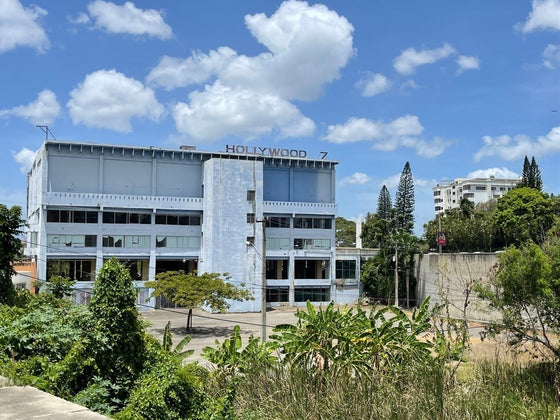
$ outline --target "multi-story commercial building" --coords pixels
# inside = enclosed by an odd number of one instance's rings
[[[470,179],[464,178],[458,178],[451,182],[444,182],[433,187],[434,205],[436,214],[442,213],[449,209],[458,208],[462,198],[466,198],[476,204],[480,203],[484,203],[490,200],[499,198],[507,192],[514,188],[520,181],[520,179],[498,179],[492,176],[488,178],[474,178]]]
[[[266,299],[272,305],[330,301],[347,302],[357,300],[359,289],[356,276],[347,282],[336,281],[335,246],[335,161],[308,158],[304,150],[275,149],[228,145],[225,152],[202,152],[190,147],[168,149],[56,141],[47,141],[38,152],[28,178],[28,255],[37,257],[37,278],[45,279],[58,274],[77,280],[75,300],[84,302],[90,298],[93,279],[105,260],[114,256],[127,265],[139,291],[139,302],[152,307],[169,304],[163,300],[155,303],[144,283],[155,278],[157,273],[170,270],[229,273],[231,282],[246,285],[255,297],[254,301],[232,302],[231,311],[259,311],[262,289],[263,257],[266,271]]]

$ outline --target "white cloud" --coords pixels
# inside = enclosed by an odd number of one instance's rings
[[[153,90],[145,86],[140,82],[112,69],[113,70],[101,70],[88,74],[82,83],[70,92],[71,99],[67,104],[71,118],[74,124],[83,124],[89,127],[105,128],[121,132],[131,132],[131,126],[130,121],[132,117],[146,117],[156,121],[162,116],[165,108],[156,100]]]
[[[271,53],[265,53],[253,58],[243,56],[233,62],[221,77],[223,81],[233,86],[238,85],[276,94],[286,99],[313,100],[320,96],[323,85],[340,77],[340,71],[347,63],[354,53],[352,33],[354,29],[346,18],[320,4],[309,6],[307,2],[290,0],[282,3],[276,12],[268,18],[263,13],[245,16],[246,25],[258,42],[267,47]]]
[[[548,44],[543,53],[543,65],[550,69],[554,69],[560,66],[560,44]]]
[[[350,118],[344,124],[332,125],[328,127],[327,134],[324,138],[329,142],[338,144],[362,141],[371,141],[373,149],[383,151],[393,151],[400,147],[405,147],[414,148],[419,156],[430,158],[440,155],[453,142],[437,137],[430,141],[426,141],[419,138],[424,129],[420,123],[418,117],[413,115],[406,115],[389,122],[375,121],[363,118]]]
[[[489,136],[484,136],[483,139],[484,144],[480,150],[474,154],[474,160],[478,161],[484,157],[491,156],[496,156],[503,160],[510,161],[520,159],[527,155],[541,156],[556,153],[560,153],[560,125],[552,129],[546,136],[540,136],[534,141],[529,137],[525,135],[519,135],[512,137],[505,135],[493,138]]]
[[[380,74],[371,74],[366,78],[361,80],[355,85],[362,90],[362,96],[366,97],[370,97],[384,92],[389,90],[392,86],[392,82],[385,77],[384,75]]]
[[[95,26],[105,30],[110,33],[125,33],[133,35],[145,35],[155,37],[161,39],[168,39],[172,37],[172,30],[170,26],[166,24],[161,13],[153,9],[139,9],[131,2],[125,2],[121,7],[111,2],[100,0],[96,0],[88,4],[88,11],[92,19],[95,20]]]
[[[440,137],[436,137],[431,141],[418,140],[415,146],[418,155],[430,159],[440,155],[444,152],[446,148],[450,146],[453,142]]]
[[[410,79],[405,82],[401,84],[401,90],[403,90],[405,91],[409,89],[419,89],[420,87],[414,80]]]
[[[26,105],[17,106],[10,109],[0,110],[0,117],[16,116],[27,119],[34,124],[44,124],[48,125],[52,123],[60,113],[60,106],[56,98],[56,96],[52,91],[45,89],[39,93],[36,100]]]
[[[164,57],[148,77],[148,81],[170,89],[204,81],[213,74],[222,85],[237,89],[251,89],[262,93],[275,95],[287,100],[300,100],[311,101],[319,98],[324,85],[340,77],[340,71],[354,54],[352,33],[354,28],[344,17],[322,5],[309,6],[306,2],[290,0],[281,4],[277,11],[269,17],[262,13],[244,16],[247,27],[258,42],[267,47],[269,51],[256,56],[237,55],[233,50],[223,47],[206,55],[197,53],[186,59]]]
[[[467,178],[489,178],[492,176],[498,179],[519,179],[520,175],[504,167],[502,168],[495,168],[481,169],[470,172],[467,176]]]
[[[349,118],[345,124],[330,125],[325,139],[330,142],[339,144],[346,143],[377,139],[383,135],[383,129],[384,123],[376,122],[363,118]]]
[[[397,57],[393,61],[394,68],[401,74],[411,74],[415,72],[416,67],[427,64],[430,64],[447,57],[455,53],[455,49],[448,43],[444,43],[442,47],[434,49],[417,51],[415,48],[411,47],[405,50]]]
[[[35,157],[36,152],[26,148],[22,148],[18,153],[12,152],[12,155],[15,161],[20,164],[20,172],[23,174],[27,174],[31,168],[33,164]]]
[[[190,103],[178,103],[175,107],[173,114],[177,130],[195,140],[206,142],[215,141],[228,135],[233,135],[249,140],[267,134],[274,134],[282,138],[311,136],[314,132],[315,126],[312,120],[302,115],[295,105],[274,95],[264,94],[248,89],[238,89],[229,87],[216,82],[213,86],[206,86],[205,91],[196,91],[189,94]]]
[[[72,16],[67,16],[67,19],[70,23],[75,24],[87,24],[91,22],[91,21],[89,17],[86,13],[82,12],[81,12],[74,18],[70,17]]]
[[[527,18],[524,24],[516,24],[515,28],[525,33],[531,32],[537,30],[560,30],[560,0],[532,0],[532,9]]]
[[[207,54],[199,53],[195,53],[190,57],[183,59],[165,56],[160,61],[156,67],[151,70],[146,79],[149,84],[163,87],[168,90],[178,87],[182,87],[207,81],[211,77],[221,72],[232,60],[237,55],[235,51],[228,47],[221,47],[216,50],[212,50]]]
[[[356,172],[349,176],[344,178],[340,181],[340,185],[362,185],[367,183],[371,181],[371,179],[367,174],[360,172]]]
[[[291,100],[313,101],[320,96],[324,85],[340,77],[340,72],[354,54],[352,33],[354,29],[347,19],[322,5],[310,5],[305,2],[289,0],[282,3],[276,11],[269,17],[262,13],[245,16],[245,24],[257,41],[269,50],[256,56],[240,55],[230,48],[222,47],[207,54],[195,53],[189,58],[183,59],[164,57],[148,76],[147,82],[170,89],[196,83],[207,83],[204,89],[190,93],[188,101],[178,103],[175,107],[173,114],[178,132],[201,142],[214,141],[228,135],[251,139],[264,135],[272,134],[281,137],[293,137],[308,136],[315,132],[315,123],[303,115]]]
[[[457,58],[456,62],[459,67],[457,71],[457,73],[461,73],[467,70],[475,70],[480,68],[480,62],[479,58],[474,56],[469,56],[461,55]]]
[[[2,0],[0,3],[0,53],[6,52],[19,46],[26,46],[34,48],[39,52],[43,52],[47,50],[49,46],[49,41],[43,29],[37,22],[42,16],[47,15],[47,11],[35,5],[31,5],[30,8],[24,8],[18,0]]]

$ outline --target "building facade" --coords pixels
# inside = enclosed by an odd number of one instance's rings
[[[464,178],[458,178],[451,182],[444,182],[433,187],[434,205],[435,213],[439,214],[451,209],[458,208],[462,198],[466,198],[475,204],[484,203],[492,199],[497,199],[515,187],[520,181],[520,179],[499,179],[492,176],[489,178],[474,178],[470,179]]]
[[[172,270],[229,273],[230,281],[236,285],[245,284],[255,298],[251,301],[231,303],[231,311],[260,311],[261,293],[265,293],[269,305],[299,305],[309,300],[313,302],[353,302],[359,297],[358,280],[336,281],[335,232],[335,161],[306,158],[306,151],[230,146],[223,152],[201,152],[192,148],[168,149],[97,144],[48,140],[40,149],[28,177],[28,242],[26,253],[37,258],[37,278],[46,279],[53,275],[62,275],[77,280],[74,296],[76,303],[86,303],[91,297],[92,283],[104,260],[115,256],[128,267],[138,290],[138,303],[149,307],[166,306],[169,302],[149,299],[150,292],[144,282],[154,279],[157,273]],[[266,289],[262,287],[263,270],[266,276]]]

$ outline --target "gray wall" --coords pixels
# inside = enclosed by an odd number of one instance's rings
[[[417,297],[419,302],[430,296],[432,305],[442,303],[442,294],[445,294],[450,302],[450,315],[462,318],[462,309],[465,299],[464,291],[468,283],[486,281],[492,273],[493,269],[497,262],[497,253],[473,253],[441,254],[431,253],[417,256]],[[477,320],[497,320],[498,314],[489,310],[487,303],[477,298],[476,293],[471,293],[470,303],[467,309],[467,318]]]

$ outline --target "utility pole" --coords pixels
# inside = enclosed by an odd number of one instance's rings
[[[262,287],[261,294],[262,298],[261,303],[261,311],[262,315],[261,322],[261,339],[263,343],[266,342],[267,337],[266,314],[267,305],[266,304],[266,219],[265,217],[261,220],[262,228],[262,279]]]
[[[395,279],[395,301],[394,306],[397,307],[399,306],[398,289],[398,247],[395,243],[395,253],[394,257],[395,261],[395,269],[394,273]]]
[[[439,213],[437,214],[438,218],[438,235],[440,234],[441,230],[441,213]],[[439,252],[440,255],[442,252],[442,244],[439,240],[439,236],[438,238],[438,242]]]

